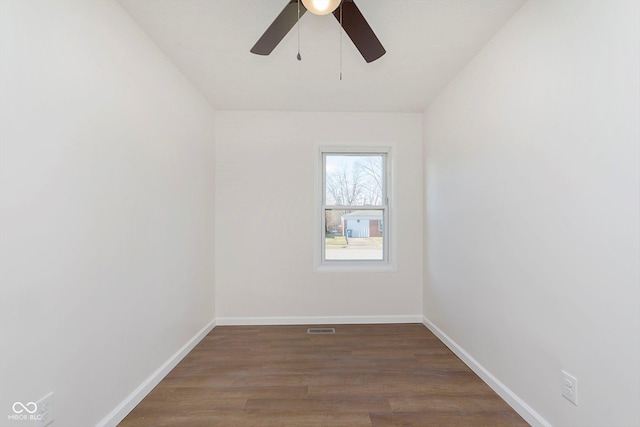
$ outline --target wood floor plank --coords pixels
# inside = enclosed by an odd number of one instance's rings
[[[400,427],[417,426],[440,427],[500,427],[529,426],[526,422],[512,413],[496,412],[487,412],[402,412],[380,413],[371,413],[370,416],[372,427]]]
[[[389,402],[393,412],[474,412],[493,411],[498,412],[509,411],[510,407],[501,399],[494,396],[454,396],[420,395],[415,394],[411,395],[403,395],[396,397],[390,397]]]
[[[251,412],[269,413],[273,412],[282,413],[286,412],[310,414],[321,413],[367,413],[373,411],[392,410],[391,406],[388,399],[382,398],[361,397],[341,398],[322,398],[306,397],[308,398],[288,399],[249,399],[246,404],[245,410]]]
[[[247,427],[280,427],[284,426],[311,427],[342,426],[347,427],[371,427],[371,422],[368,413],[328,414],[305,414],[275,413],[267,417],[261,414],[239,413],[220,413],[196,414],[189,416],[155,417],[154,416],[140,417],[130,421],[126,425],[130,427]]]
[[[120,427],[262,426],[294,427],[317,426],[381,427],[392,426],[527,426],[526,422],[517,414],[423,325],[418,324],[390,325],[332,325],[337,333],[329,335],[307,335],[307,325],[215,327],[121,423]]]
[[[152,393],[145,398],[145,402],[150,401],[163,401],[166,403],[173,401],[201,401],[205,403],[213,399],[253,399],[268,398],[289,399],[307,395],[307,386],[246,386],[214,387],[169,387],[164,385],[155,388]]]

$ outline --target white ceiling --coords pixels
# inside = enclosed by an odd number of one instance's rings
[[[343,39],[342,67],[344,80],[339,81],[340,61],[340,26],[332,15],[318,16],[306,12],[300,21],[302,62],[296,61],[297,33],[295,27],[268,57],[255,55],[248,51],[289,1],[283,0],[118,0],[140,26],[204,95],[217,110],[355,111],[421,112],[434,97],[512,16],[526,0],[355,0],[358,6],[387,51],[385,56],[367,65],[346,34]]]

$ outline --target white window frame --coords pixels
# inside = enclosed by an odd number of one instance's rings
[[[392,162],[392,151],[390,146],[319,146],[318,157],[316,196],[316,223],[317,229],[316,233],[315,267],[318,272],[384,272],[395,271],[395,266],[393,262],[393,250],[395,239],[395,231],[392,204],[393,199]],[[348,210],[383,210],[383,260],[325,260],[325,225],[326,219],[325,215],[326,209],[341,209]],[[327,155],[352,155],[356,156],[371,155],[383,155],[384,176],[383,195],[384,204],[380,205],[352,206],[344,206],[326,205],[325,201],[326,193],[326,173],[325,160]]]

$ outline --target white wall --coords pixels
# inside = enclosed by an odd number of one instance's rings
[[[422,127],[420,114],[289,113],[285,112],[218,112],[216,118],[216,312],[218,322],[286,322],[305,321],[384,320],[420,319],[422,283],[422,180],[421,149]],[[314,245],[318,242],[315,212],[315,191],[319,144],[340,145],[392,145],[395,179],[395,215],[397,219],[397,271],[378,273],[319,273],[314,271]]]
[[[542,0],[528,2],[430,106],[425,114],[426,167],[426,278],[424,290],[424,310],[426,317],[554,426],[640,426],[638,403],[640,399],[639,186],[639,8],[637,0]],[[579,378],[578,407],[560,397],[560,371],[564,368]]]
[[[2,0],[0,4],[0,302],[0,340],[0,424],[5,425],[14,401],[35,401],[52,390],[55,394],[56,426],[86,427],[97,423],[214,318],[213,259],[213,161],[214,113],[117,4],[109,0],[68,0],[46,1]]]

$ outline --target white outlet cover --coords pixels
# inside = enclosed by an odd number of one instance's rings
[[[578,381],[576,377],[567,372],[563,370],[562,372],[561,385],[561,392],[562,396],[577,406],[578,404],[577,396],[578,390]]]
[[[54,420],[53,392],[51,392],[36,402],[37,406],[37,411],[38,419],[34,423],[34,427],[45,427],[51,424]]]

